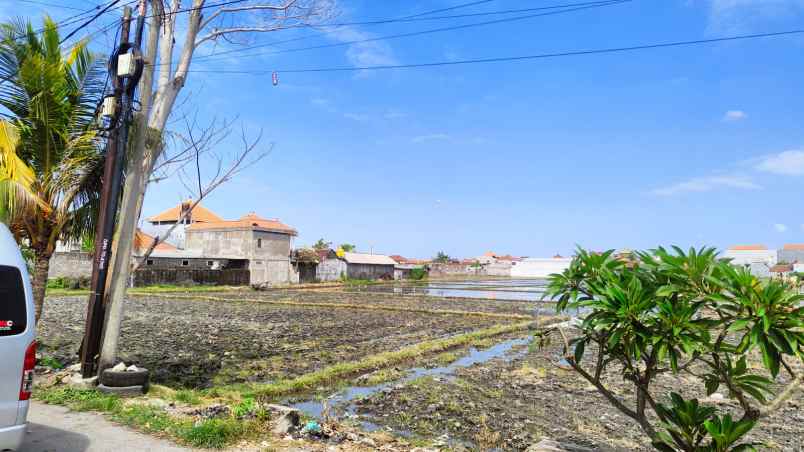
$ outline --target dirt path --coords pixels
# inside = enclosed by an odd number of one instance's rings
[[[157,439],[114,424],[107,420],[102,415],[94,413],[73,412],[63,407],[33,402],[29,414],[29,426],[27,436],[20,452],[117,452],[130,451],[171,452],[190,451],[191,449],[180,447],[168,441]]]

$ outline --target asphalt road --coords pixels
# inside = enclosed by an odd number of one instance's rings
[[[72,412],[63,407],[33,402],[28,416],[29,426],[27,436],[20,452],[121,452],[125,451],[166,452],[190,451],[191,449],[180,447],[168,441],[153,438],[114,424],[107,420],[101,415],[96,413]]]

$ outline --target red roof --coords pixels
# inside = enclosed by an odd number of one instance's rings
[[[145,233],[138,229],[135,233],[134,244],[134,250],[138,253],[143,253],[148,250],[156,238]],[[174,251],[178,248],[163,241],[157,244],[154,249],[156,251]]]
[[[797,250],[801,251],[804,250],[804,244],[785,244],[783,247],[784,250]]]
[[[291,227],[281,222],[277,219],[264,219],[251,212],[238,220],[228,221],[224,220],[212,222],[194,223],[188,226],[187,230],[192,231],[222,229],[247,229],[260,230],[270,232],[277,232],[297,236],[297,231]]]
[[[163,222],[178,221],[184,211],[190,208],[193,202],[192,200],[187,200],[178,205],[163,212],[147,219],[150,223]],[[199,202],[193,209],[191,215],[191,222],[212,222],[223,221],[223,219],[211,211],[205,208]]]
[[[779,264],[772,266],[769,270],[770,272],[775,273],[781,273],[792,272],[793,270],[793,265],[789,264]]]
[[[389,257],[399,264],[406,264],[421,265],[426,264],[430,262],[430,260],[422,259],[405,258],[405,257],[398,255],[391,255]]]
[[[763,245],[737,245],[730,247],[729,250],[738,251],[758,251],[767,250],[767,247]]]

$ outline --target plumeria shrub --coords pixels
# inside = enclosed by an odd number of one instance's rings
[[[684,250],[674,247],[619,255],[612,251],[595,253],[580,249],[567,270],[550,278],[546,297],[556,300],[559,311],[578,310],[583,318],[578,331],[572,334],[559,330],[564,341],[565,358],[573,369],[596,388],[611,404],[638,424],[657,449],[665,451],[727,451],[754,450],[754,444],[743,441],[744,435],[766,416],[779,409],[797,390],[802,382],[804,355],[804,297],[784,281],[754,277],[747,269],[733,266],[712,248]],[[692,392],[706,392],[709,396],[719,390],[738,403],[738,413],[723,412],[694,398],[686,399],[678,393],[666,394],[656,389],[656,378],[666,373],[683,374],[700,383],[700,388],[684,388]],[[619,373],[633,388],[635,402],[623,399],[601,378],[608,370]]]

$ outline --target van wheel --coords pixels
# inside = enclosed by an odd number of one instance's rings
[[[106,369],[101,373],[100,383],[108,387],[121,387],[142,386],[147,385],[149,377],[149,372],[147,369],[143,369],[135,371],[114,371],[110,369]]]

